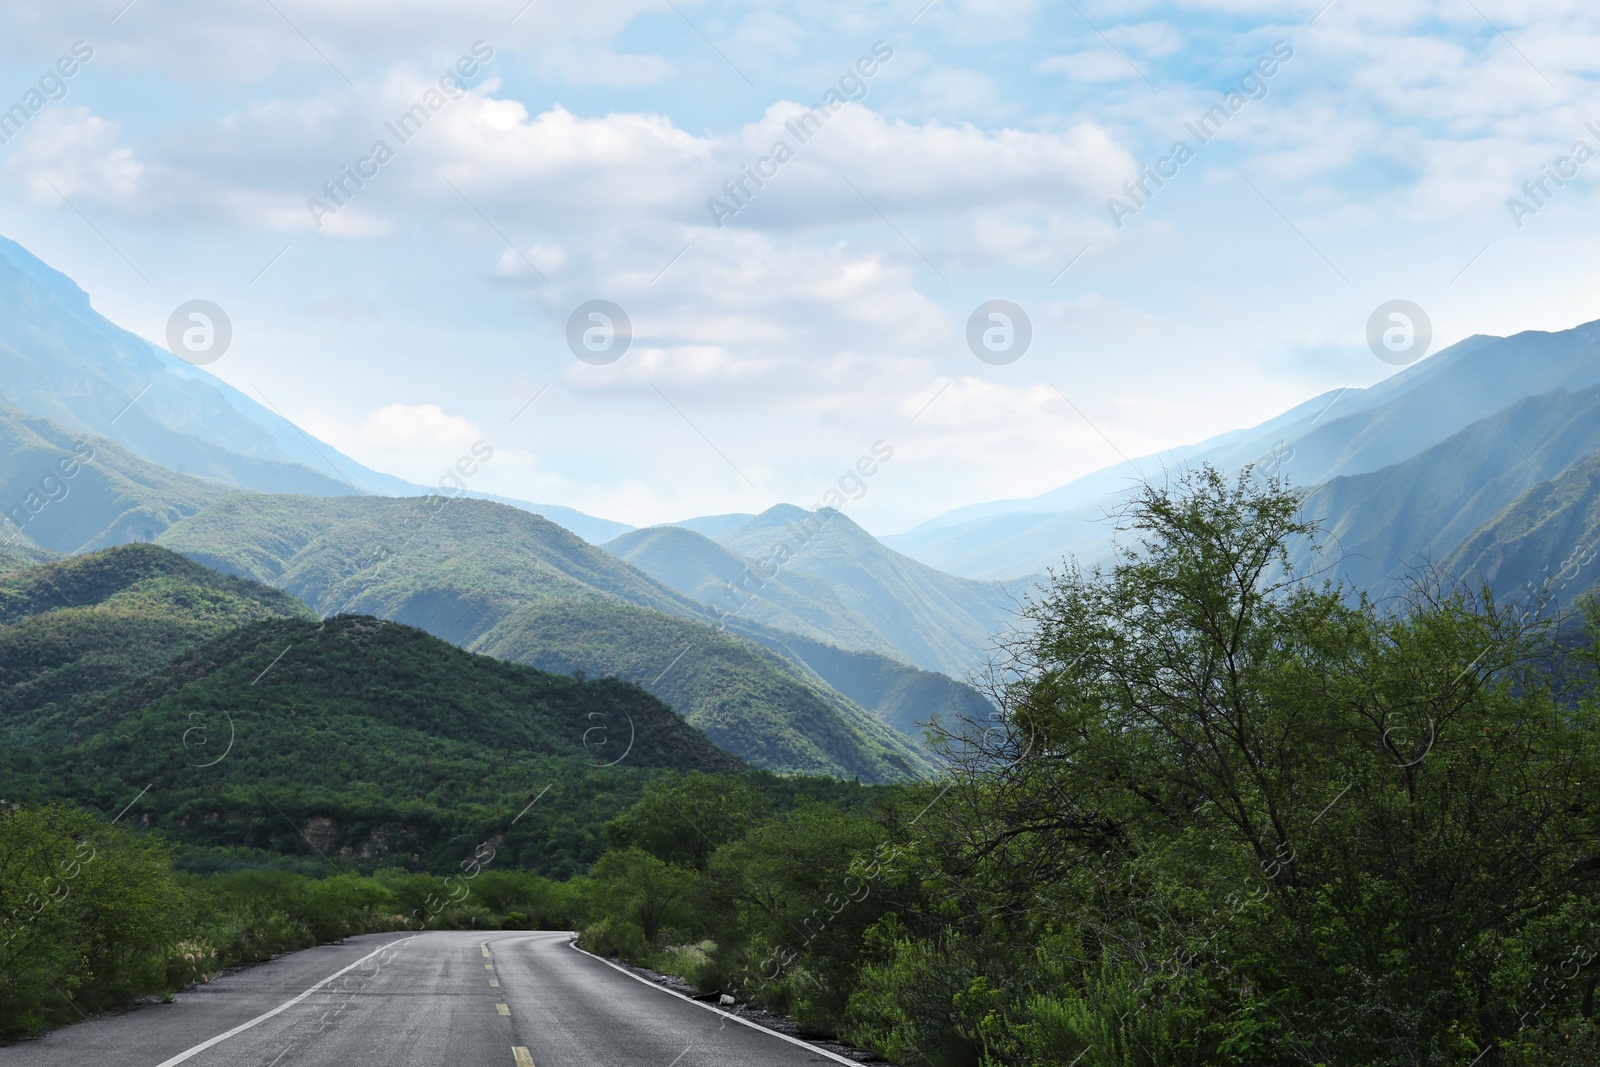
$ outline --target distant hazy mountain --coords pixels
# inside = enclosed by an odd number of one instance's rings
[[[1466,540],[1479,541],[1478,531],[1531,489],[1600,451],[1600,386],[1574,392],[1560,390],[1518,401],[1403,461],[1368,473],[1333,478],[1311,494],[1304,513],[1323,522],[1327,537],[1323,557],[1330,574],[1379,596],[1401,588],[1409,571],[1444,564]]]
[[[867,626],[911,664],[960,678],[983,665],[993,637],[1013,625],[1016,600],[1000,582],[973,581],[952,576],[889,549],[840,512],[824,508],[813,514],[793,505],[780,505],[712,537],[717,543],[757,562],[765,574],[776,570],[783,584],[772,585],[773,610],[791,610],[788,590],[809,589],[813,603],[823,603],[823,588],[831,592],[831,601]],[[807,578],[820,579],[822,586],[802,581]]]
[[[929,766],[916,744],[819,679],[741,637],[716,631],[709,611],[548,521],[515,509],[482,501],[233,496],[168,529],[160,543],[211,567],[285,589],[325,614],[362,613],[414,625],[463,647],[551,670],[606,675],[637,681],[672,705],[708,736],[759,767],[885,781],[913,776]]]
[[[731,513],[722,515],[698,517],[670,524],[671,525],[710,537],[714,537],[754,519],[756,515],[745,513]]]
[[[0,399],[13,406],[46,417],[72,431],[108,436],[139,456],[174,470],[266,492],[336,493],[414,491],[402,481],[366,468],[322,444],[327,459],[295,426],[213,376],[113,324],[92,309],[88,296],[66,276],[52,269],[13,242],[0,238]]]
[[[844,604],[827,581],[793,568],[777,568],[775,577],[766,577],[758,562],[685,527],[663,526],[631,532],[601,546],[670,588],[719,612],[853,650],[876,652],[898,658],[906,658],[866,620]]]
[[[71,430],[50,421],[0,406],[0,509],[0,540],[14,533],[47,550],[72,553],[154,538],[171,523],[230,493],[229,488],[213,481],[175,473],[135,455],[103,437]]]
[[[370,469],[302,431],[270,408],[199,368],[121,328],[94,311],[86,294],[66,276],[52,269],[15,243],[0,237],[0,402],[55,423],[71,434],[107,437],[137,456],[172,470],[259,492],[325,496],[363,493],[412,497],[437,490]],[[503,502],[537,512],[593,541],[607,540],[631,528],[569,509],[501,498]]]
[[[790,567],[779,569],[775,577],[765,578],[759,562],[687,529],[670,526],[635,531],[603,546],[668,587],[718,612],[729,630],[762,644],[815,673],[821,680],[910,736],[919,738],[932,718],[984,717],[991,709],[986,700],[968,685],[945,674],[909,665],[907,655],[868,621],[841,600],[827,580]]]
[[[1501,600],[1528,603],[1547,597],[1555,608],[1570,610],[1579,597],[1600,592],[1600,452],[1577,462],[1549,480],[1539,480],[1442,560],[1440,570],[1470,585],[1487,583]]]
[[[976,505],[947,513],[906,533],[883,538],[884,543],[938,568],[972,577],[1018,577],[1041,572],[1071,553],[1087,564],[1105,559],[1115,524],[1106,518],[1141,480],[1161,481],[1165,471],[1206,461],[1230,471],[1251,463],[1282,470],[1296,485],[1311,486],[1372,473],[1405,462],[1479,422],[1494,427],[1501,412],[1520,401],[1564,389],[1576,394],[1600,383],[1600,322],[1557,333],[1527,332],[1507,338],[1473,337],[1444,350],[1369,388],[1336,391],[1314,399],[1258,426],[1104,470],[1032,499]]]

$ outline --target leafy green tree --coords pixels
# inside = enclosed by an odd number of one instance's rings
[[[607,852],[593,867],[591,875],[610,915],[621,917],[635,924],[648,944],[657,944],[664,929],[685,914],[686,897],[697,882],[694,872],[665,862],[640,848]]]
[[[744,839],[722,846],[710,859],[705,925],[721,941],[746,944],[729,983],[748,994],[762,992],[812,1023],[834,1020],[842,1013],[865,930],[884,913],[880,891],[883,863],[861,864],[862,857],[880,856],[886,835],[874,819],[814,804],[755,828]]]
[[[604,825],[605,839],[617,848],[638,847],[666,862],[688,865],[704,871],[712,852],[721,845],[740,838],[769,810],[765,796],[742,778],[693,772],[682,777],[665,777],[648,784],[640,801]]]

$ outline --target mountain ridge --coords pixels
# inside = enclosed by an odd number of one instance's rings
[[[909,531],[881,538],[885,544],[933,566],[964,577],[1021,578],[1040,573],[1070,553],[1086,565],[1109,559],[1110,528],[1105,519],[1138,483],[1130,477],[1138,470],[1157,480],[1168,467],[1210,463],[1226,471],[1252,464],[1285,472],[1297,484],[1313,486],[1383,470],[1437,445],[1478,421],[1493,421],[1497,413],[1521,400],[1561,389],[1580,392],[1600,383],[1600,324],[1599,320],[1556,331],[1525,331],[1503,338],[1476,334],[1405,368],[1370,387],[1323,394],[1253,426],[1098,471],[1028,500],[967,506],[930,519]]]

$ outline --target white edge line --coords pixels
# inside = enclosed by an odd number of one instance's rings
[[[403,938],[388,942],[373,952],[317,983],[295,997],[270,1011],[203,1042],[157,1065],[157,1067],[172,1067],[190,1059],[196,1055],[285,1011],[306,999],[324,986],[392,947],[411,938]]]
[[[638,982],[650,988],[677,998],[721,1017],[741,1024],[831,1060],[856,1067],[860,1067],[859,1062],[844,1057],[756,1023],[652,982],[615,963],[581,949],[573,938],[568,945],[576,951],[590,957]],[[164,1064],[157,1067],[168,1067]]]

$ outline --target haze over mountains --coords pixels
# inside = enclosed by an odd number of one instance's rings
[[[606,544],[606,548],[674,589],[723,613],[737,613],[778,627],[863,651],[883,651],[924,668],[962,677],[981,666],[991,637],[1007,628],[1016,607],[1015,598],[1002,583],[959,579],[892,551],[837,510],[821,509],[810,527],[804,509],[781,504],[761,514],[725,524],[710,536],[677,525],[636,531]]]
[[[1070,556],[1090,565],[1108,559],[1118,506],[1143,479],[1204,462],[1232,471],[1253,463],[1311,490],[1305,513],[1324,521],[1330,540],[1315,565],[1379,597],[1400,590],[1408,570],[1431,564],[1464,582],[1489,581],[1500,594],[1558,591],[1563,598],[1591,589],[1600,474],[1600,323],[1552,334],[1470,338],[1369,389],[1333,391],[1252,428],[1108,469],[1032,499],[964,506],[899,535],[875,539],[842,512],[776,505],[759,514],[710,515],[643,530],[565,509],[433,491],[361,466],[232,388],[96,315],[82,291],[15,245],[0,240],[0,502],[6,518],[0,569],[16,569],[129,543],[153,541],[217,572],[283,590],[286,616],[363,614],[414,626],[464,649],[550,671],[615,677],[640,684],[725,750],[759,768],[887,781],[923,775],[935,765],[920,737],[930,718],[984,718],[989,705],[967,684],[1044,571]]]
[[[263,403],[250,398],[209,373],[124,330],[94,311],[83,289],[14,242],[0,239],[0,403],[49,420],[67,432],[107,437],[137,456],[173,471],[259,492],[328,496],[367,492],[401,496],[438,491],[439,486],[422,486],[370,469],[309,435]],[[585,536],[612,538],[629,527],[556,506],[537,506],[508,501],[546,514]]]
[[[1314,489],[1305,514],[1322,521],[1334,540],[1324,558],[1334,575],[1380,595],[1395,590],[1410,569],[1434,563],[1464,581],[1488,580],[1504,593],[1520,586],[1506,581],[1480,529],[1600,448],[1600,322],[1560,332],[1527,332],[1507,338],[1471,337],[1369,388],[1341,390],[1317,397],[1257,426],[1111,468],[1034,498],[959,508],[902,534],[882,538],[884,544],[949,572],[976,578],[1016,578],[1040,572],[1070,554],[1087,564],[1108,560],[1117,507],[1144,478],[1160,482],[1165,471],[1206,463],[1231,471],[1252,463],[1265,471],[1279,471],[1295,485]],[[1549,546],[1562,559],[1579,546],[1559,538]],[[1469,541],[1478,546],[1468,557],[1457,551]]]

